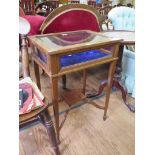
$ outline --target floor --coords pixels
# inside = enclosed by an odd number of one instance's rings
[[[77,106],[70,112],[64,125],[60,133],[61,144],[59,145],[60,151],[62,155],[135,155],[135,114],[130,112],[124,104],[121,98],[121,93],[118,91],[113,91],[111,95],[109,107],[108,112],[108,117],[106,121],[103,121],[103,111],[94,107],[94,106],[87,104],[80,103],[77,109]],[[48,137],[46,131],[42,125],[38,123],[30,127],[21,130],[19,136],[20,140],[19,147],[20,155],[49,155],[53,154],[52,149],[48,141]],[[103,72],[106,67],[102,66],[89,70],[88,74],[87,85],[87,89],[93,91],[98,87],[99,83],[105,76],[107,72]],[[73,74],[67,75],[67,88],[82,88],[82,77],[80,73]],[[41,75],[42,90],[45,96],[47,96],[51,101],[50,95],[49,78],[45,75]],[[59,103],[61,112],[60,119],[62,119],[63,113],[68,107],[64,102]],[[104,104],[104,95],[99,98],[95,100],[98,104]],[[52,117],[53,115],[53,110],[51,106],[49,109]],[[31,67],[31,75],[34,80],[33,71]],[[59,86],[61,89],[61,78]],[[133,102],[134,101],[132,98],[128,98]]]

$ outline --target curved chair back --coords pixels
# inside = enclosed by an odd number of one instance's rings
[[[108,14],[108,18],[111,20],[112,24],[113,25],[115,30],[131,30],[131,31],[133,30],[134,32],[135,28],[135,12],[134,8],[124,7],[126,6],[119,6],[121,7],[116,7],[111,10]]]
[[[85,30],[89,30],[96,31],[98,32],[102,30],[101,28],[102,20],[103,20],[102,17],[96,9],[90,6],[83,4],[68,4],[70,5],[65,5],[56,9],[47,16],[40,29],[43,34],[50,33],[64,32],[68,31]]]

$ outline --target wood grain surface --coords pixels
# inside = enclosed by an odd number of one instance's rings
[[[59,146],[62,155],[135,155],[135,118],[134,113],[131,113],[124,104],[119,91],[116,91],[111,94],[109,106],[107,115],[108,117],[106,121],[103,121],[103,110],[98,109],[91,105],[85,104],[77,108],[77,107],[73,108],[70,113],[69,113],[65,123],[60,132],[60,138],[61,142]],[[53,154],[45,128],[41,124],[37,124],[20,131],[19,136],[20,140],[19,145],[19,155],[49,155]],[[106,76],[106,72],[102,72],[106,69],[105,65],[100,67],[97,67],[88,71],[87,90],[97,90],[99,83]],[[67,75],[67,88],[82,88],[82,72]],[[41,75],[41,79],[42,91],[45,96],[50,100],[50,92],[49,77],[45,75]],[[68,108],[68,107],[63,101],[59,103],[60,105],[60,111],[62,111],[60,118],[60,122],[62,118],[64,110]],[[102,105],[105,98],[102,96],[96,100],[98,104]],[[49,108],[51,116],[53,116],[53,111],[52,107]],[[33,79],[34,74],[31,65],[31,74]],[[59,86],[61,92],[61,79],[60,77]],[[134,100],[131,97],[130,100]],[[53,121],[55,119],[52,117]]]

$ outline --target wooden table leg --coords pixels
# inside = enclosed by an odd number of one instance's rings
[[[87,74],[87,72],[85,68],[83,71],[83,88],[82,92],[85,96],[86,86]]]
[[[55,155],[60,155],[60,153],[57,143],[58,145],[56,138],[56,136],[52,120],[51,121],[51,117],[48,111],[49,110],[45,110],[43,113],[43,118],[44,120],[43,121],[45,126],[47,130],[48,136],[49,134],[49,139],[52,147],[54,150]]]
[[[109,66],[110,68],[109,67],[108,77],[106,91],[105,107],[104,113],[103,120],[107,120],[106,119],[107,116],[106,116],[109,103],[109,100],[112,86],[113,80],[113,76],[115,69],[116,61],[113,62],[109,64],[111,65]]]
[[[40,78],[39,69],[39,68],[38,64],[34,61],[34,69],[36,81],[36,83],[39,89],[41,90]]]
[[[62,88],[64,89],[68,88],[66,86],[66,75],[63,75],[62,78]]]
[[[58,141],[60,141],[59,130],[59,112],[58,97],[58,78],[56,77],[54,78],[49,79],[51,80],[51,88],[52,100],[54,113],[55,121],[56,129],[57,137]]]

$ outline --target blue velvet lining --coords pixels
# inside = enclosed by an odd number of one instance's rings
[[[63,56],[60,58],[61,63],[61,67],[65,67],[76,64],[88,61],[93,60],[100,58],[102,58],[109,55],[109,54],[101,52],[100,50],[91,50],[87,51],[79,53],[69,55]],[[47,60],[47,59],[45,55],[42,55],[39,51],[38,55],[42,61],[46,62]]]
[[[64,56],[61,57],[61,67],[65,67],[67,66],[76,64],[84,62],[91,60],[93,60],[107,56],[109,54],[104,53],[99,50],[91,50],[83,52],[70,55]]]

